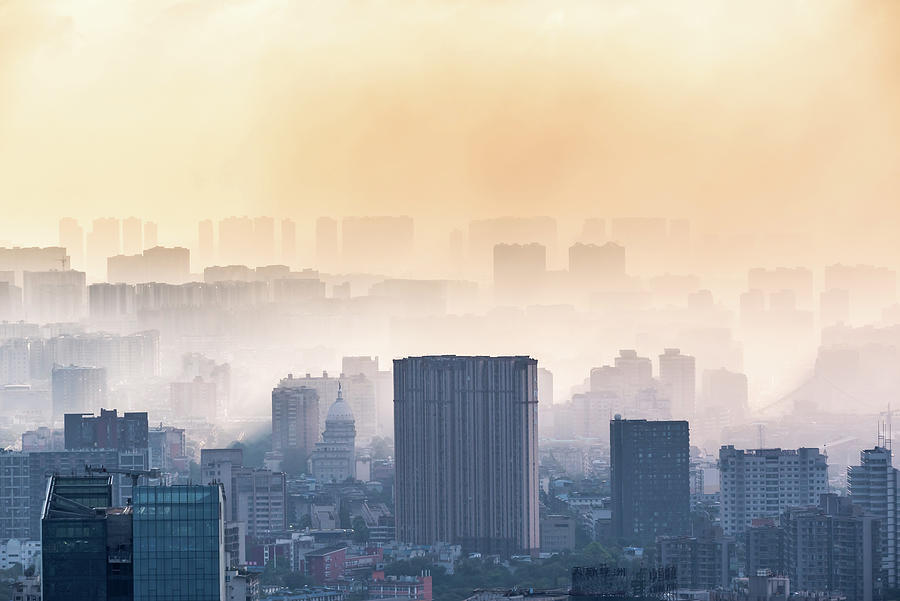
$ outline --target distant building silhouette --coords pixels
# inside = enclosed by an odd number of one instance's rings
[[[84,258],[84,231],[82,227],[75,218],[60,218],[59,225],[59,245],[67,250],[66,252],[70,258],[70,264],[73,269],[85,269]]]
[[[51,378],[53,413],[55,419],[63,419],[64,414],[71,413],[90,413],[104,405],[107,400],[107,370],[102,367],[90,367],[69,365],[65,367],[56,365],[52,370]]]
[[[145,250],[159,246],[158,245],[158,227],[156,223],[147,221],[149,222],[144,222],[143,249]]]
[[[500,303],[522,305],[535,302],[541,298],[541,293],[547,271],[547,256],[546,247],[538,244],[499,244],[494,247],[493,262],[493,280],[496,300]]]
[[[305,462],[313,451],[319,436],[319,409],[320,397],[316,390],[299,384],[290,373],[287,378],[281,380],[278,386],[272,392],[272,416],[273,450],[286,456],[293,453],[299,454],[299,462]]]
[[[91,230],[86,237],[86,269],[91,275],[102,279],[106,279],[106,262],[108,257],[120,254],[121,250],[121,236],[119,220],[114,218],[99,218],[93,220]]]
[[[297,252],[296,225],[294,221],[290,219],[283,219],[281,223],[281,260],[289,266],[295,265],[297,261]]]
[[[693,356],[681,354],[680,349],[668,348],[659,357],[659,379],[663,387],[664,393],[668,395],[671,405],[672,416],[681,419],[688,419],[694,416],[696,393],[696,371],[695,360]]]

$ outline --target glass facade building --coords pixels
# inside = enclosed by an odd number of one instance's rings
[[[219,601],[225,599],[223,497],[221,484],[212,485],[154,486],[137,486],[133,492],[133,547],[134,601]]]
[[[110,476],[98,477],[89,476],[77,477],[55,476],[50,482],[41,521],[42,565],[41,571],[43,598],[47,601],[106,601],[108,597],[107,582],[107,530],[106,511],[111,495],[112,484]]]

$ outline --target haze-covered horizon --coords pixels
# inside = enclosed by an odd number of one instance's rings
[[[898,225],[900,63],[897,3],[791,2],[723,3],[696,0],[674,7],[654,2],[426,3],[283,3],[258,0],[227,2],[35,3],[12,0],[0,6],[0,192],[6,211],[1,239],[50,238],[47,214],[81,218],[139,215],[186,235],[196,220],[237,214],[286,216],[410,214],[425,222],[513,215],[670,217],[691,219],[699,232],[813,233],[848,253],[861,246],[874,256],[890,247],[891,230]]]

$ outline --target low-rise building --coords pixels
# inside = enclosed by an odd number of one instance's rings
[[[574,550],[575,544],[576,520],[570,516],[560,515],[548,515],[541,518],[540,523],[540,531],[541,551],[550,553]]]
[[[384,571],[374,571],[366,595],[366,600],[377,600],[432,601],[432,578],[429,572],[424,572],[418,576],[385,576]]]
[[[733,568],[736,561],[736,543],[734,538],[723,536],[720,529],[711,529],[699,536],[660,537],[657,541],[657,551],[658,565],[662,567],[675,566],[677,571],[677,585],[679,589],[704,590],[730,587],[731,579],[738,574]]]

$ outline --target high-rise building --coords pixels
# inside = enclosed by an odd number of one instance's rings
[[[28,460],[29,498],[25,508],[28,514],[29,535],[28,539],[35,540],[40,537],[42,510],[45,502],[50,474],[84,474],[86,465],[127,470],[146,470],[147,449],[128,451],[123,451],[112,449],[87,449],[22,453]],[[112,503],[119,506],[127,504],[127,500],[132,497],[132,479],[126,476],[118,474],[112,476]]]
[[[122,507],[113,506],[111,476],[52,476],[44,502],[41,521],[42,555],[41,573],[43,596],[47,601],[89,600],[106,601],[209,601],[225,599],[223,504],[221,485],[135,486],[133,504]]]
[[[223,219],[219,222],[218,259],[222,265],[244,265],[255,261],[255,255],[252,251],[251,245],[254,238],[254,232],[253,221],[248,217],[230,217]]]
[[[683,355],[678,348],[667,348],[659,357],[659,378],[664,390],[671,402],[671,410],[673,417],[684,419],[693,418],[696,393],[696,374],[695,357],[688,355]]]
[[[746,574],[755,574],[761,571],[768,571],[775,574],[784,574],[785,569],[784,546],[784,531],[775,522],[773,518],[761,518],[753,521],[751,525],[746,531]]]
[[[315,389],[295,384],[293,375],[289,374],[287,378],[281,380],[278,387],[272,390],[272,416],[273,450],[281,453],[287,461],[289,455],[296,455],[296,464],[305,463],[315,447],[319,434],[319,395]]]
[[[811,308],[813,297],[813,275],[811,270],[802,267],[792,268],[779,267],[774,269],[753,268],[748,271],[748,290],[759,290],[768,295],[789,290],[802,308]]]
[[[4,481],[0,487],[0,540],[16,539],[27,540],[31,539],[30,506],[30,469],[28,453],[9,451],[0,449],[0,472]]]
[[[71,413],[90,413],[104,405],[107,399],[107,374],[105,368],[70,365],[66,367],[56,366],[51,371],[51,381],[53,413],[55,419],[62,419],[64,414]]]
[[[153,486],[139,486],[135,488],[133,503],[133,541],[134,601],[168,601],[174,599],[189,601],[225,599],[224,504],[222,486],[218,484],[205,485]]]
[[[127,319],[135,314],[135,289],[133,285],[123,284],[96,283],[88,286],[88,300],[89,314],[92,320],[98,321],[109,320],[116,322]]]
[[[112,283],[131,283],[160,282],[178,284],[186,282],[190,279],[190,253],[187,248],[179,247],[171,248],[156,246],[145,250],[142,254],[128,255],[118,255],[107,258],[107,280]]]
[[[170,382],[170,405],[173,411],[182,416],[203,417],[214,419],[218,413],[216,382],[205,381],[201,376],[196,376],[192,382]]]
[[[817,505],[820,495],[827,492],[827,470],[826,457],[815,448],[738,450],[731,446],[722,446],[719,455],[721,508],[721,520],[724,531],[729,535],[743,534],[754,519],[777,517],[791,507]]]
[[[297,257],[296,224],[292,219],[283,219],[281,223],[281,259],[287,266],[292,266],[296,263]]]
[[[26,271],[40,272],[51,271],[66,271],[70,269],[70,258],[67,254],[67,249],[62,247],[32,247],[24,248],[18,247],[8,248],[0,247],[0,272],[12,272],[13,279],[4,279],[18,285],[22,284],[22,274]]]
[[[160,425],[148,429],[148,464],[151,469],[158,469],[163,472],[172,473],[189,469],[189,459],[186,455],[186,442],[184,429]]]
[[[452,542],[474,551],[505,554],[539,551],[537,424],[537,360],[525,356],[504,357],[425,356],[394,360],[396,487],[396,535],[399,541],[430,545],[438,541]]]
[[[148,448],[148,414],[144,412],[127,412],[121,416],[117,416],[117,410],[107,410],[101,408],[99,417],[92,414],[66,413],[64,419],[65,448],[70,450],[99,448],[103,449],[132,450]]]
[[[308,373],[301,377],[290,378],[289,385],[294,386],[303,386],[316,390],[320,398],[317,432],[321,432],[324,428],[327,413],[330,407],[329,400],[337,397],[338,388],[342,386],[344,399],[349,405],[356,419],[357,437],[363,444],[367,444],[376,434],[377,423],[376,402],[378,379],[373,380],[366,373],[343,373],[336,377],[323,371],[321,376],[314,376]]]
[[[898,531],[898,488],[900,481],[897,468],[892,467],[892,451],[882,446],[877,446],[871,449],[862,450],[860,454],[860,465],[849,467],[847,475],[850,498],[853,503],[863,508],[867,514],[878,518],[880,525],[880,550],[883,572],[888,586],[896,588],[898,580],[898,561],[900,561],[900,537]]]
[[[317,442],[311,458],[312,475],[319,482],[340,482],[356,478],[356,460],[355,443],[356,435],[355,422],[352,410],[343,398],[342,391],[339,385],[337,399],[330,407],[325,422],[325,429],[322,435],[322,441]]]
[[[745,416],[749,408],[748,403],[749,398],[748,381],[746,374],[729,371],[724,368],[703,371],[703,405],[701,409],[705,412],[710,411],[716,411],[729,414],[737,418]]]
[[[257,538],[284,531],[287,526],[286,514],[287,500],[285,474],[266,469],[244,466],[242,449],[201,449],[201,474],[204,482],[222,482],[224,497],[224,517],[226,524],[242,523],[245,536]]]
[[[858,265],[854,266],[838,264],[824,267],[824,290],[844,290],[848,292],[850,319],[855,322],[866,322],[879,320],[884,307],[895,303],[897,298],[897,273],[889,268],[869,265]]]
[[[692,590],[726,589],[731,586],[732,579],[737,576],[737,571],[732,568],[736,563],[736,542],[734,538],[723,536],[720,528],[711,528],[697,536],[689,536],[659,537],[656,542],[657,552],[657,564],[661,567],[675,566],[678,588]]]
[[[141,219],[134,217],[130,217],[122,220],[122,253],[125,255],[134,255],[141,254],[145,247],[143,243],[143,232]]]
[[[850,296],[849,291],[841,289],[829,289],[820,292],[819,315],[820,324],[822,327],[836,325],[842,323],[849,323],[850,319]]]
[[[112,508],[112,477],[105,476],[52,476],[41,516],[42,566],[41,572],[42,598],[47,601],[118,600],[132,600],[132,565],[131,508]]]
[[[23,271],[23,287],[24,307],[27,318],[38,323],[79,321],[85,315],[86,279],[85,273],[73,270]]]
[[[557,241],[557,225],[553,217],[503,217],[470,221],[468,228],[468,276],[480,279],[489,279],[491,260],[494,247],[499,244],[528,244],[535,243],[548,249],[548,258],[555,253]]]
[[[569,248],[569,272],[580,286],[592,289],[623,285],[626,277],[626,261],[625,248],[612,242],[601,245],[578,243]]]
[[[342,357],[342,374],[353,382],[347,381],[351,388],[356,380],[360,385],[360,393],[364,392],[363,387],[364,382],[354,379],[354,376],[362,376],[370,382],[374,383],[375,403],[374,412],[375,434],[383,436],[393,436],[393,376],[390,370],[380,370],[378,357],[356,356],[354,357]],[[364,398],[357,404],[358,408],[366,403]],[[355,408],[354,415],[358,415]]]
[[[614,366],[621,371],[623,393],[627,399],[633,398],[639,392],[653,386],[652,369],[652,364],[649,357],[639,357],[634,349],[624,349],[619,351],[619,356],[615,357]]]
[[[617,416],[610,423],[610,446],[613,535],[618,538],[643,544],[654,542],[657,536],[675,536],[688,534],[690,530],[690,458],[689,427],[687,421],[665,421],[625,420]]]
[[[67,250],[66,252],[70,258],[70,266],[75,269],[84,269],[84,231],[76,219],[67,217],[59,220],[59,245]]]
[[[536,302],[540,297],[539,293],[542,289],[547,271],[547,254],[546,247],[533,243],[524,245],[516,244],[499,244],[494,247],[493,260],[493,279],[495,294],[498,302],[517,304],[525,304]]]
[[[107,258],[120,254],[120,223],[118,219],[112,218],[99,218],[92,221],[92,230],[86,235],[86,271],[96,278],[105,279]]]
[[[109,382],[141,380],[159,375],[159,333],[155,331],[145,331],[125,336],[121,336],[105,333],[95,333],[71,335],[62,335],[49,339],[41,350],[49,372],[50,365],[88,365],[106,368]],[[83,412],[91,409],[73,408],[70,412]]]
[[[155,248],[158,244],[158,227],[156,222],[144,222],[143,245],[143,250]]]
[[[816,506],[790,509],[780,518],[781,526],[784,531],[785,571],[794,590],[839,592],[849,601],[872,601],[877,589],[881,566],[879,554],[879,518],[865,514],[864,509],[852,503],[850,498],[824,493]]]

